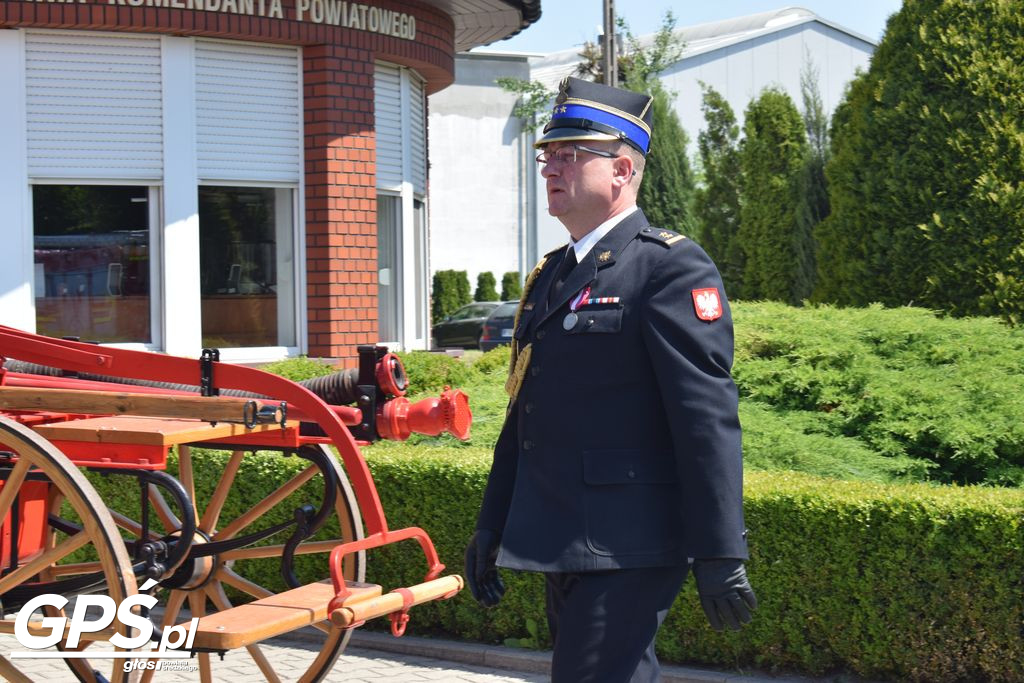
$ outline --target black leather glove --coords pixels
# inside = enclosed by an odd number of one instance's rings
[[[505,587],[495,564],[500,541],[500,537],[496,532],[481,529],[476,531],[470,540],[465,552],[465,578],[473,596],[483,607],[495,607],[505,593]]]
[[[742,624],[749,623],[752,618],[751,612],[757,607],[756,597],[748,581],[742,560],[733,558],[718,558],[714,559],[694,559],[693,570],[701,603],[712,628],[719,631],[726,627],[732,630],[739,630]]]

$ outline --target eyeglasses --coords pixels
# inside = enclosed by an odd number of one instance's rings
[[[580,145],[573,144],[550,152],[546,150],[542,151],[537,155],[536,160],[539,165],[543,166],[553,161],[557,161],[566,164],[576,163],[577,159],[577,155],[578,151],[588,152],[597,156],[607,158],[617,158],[621,155],[602,150],[595,149]]]

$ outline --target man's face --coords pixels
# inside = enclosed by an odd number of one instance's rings
[[[615,159],[603,157],[577,148],[575,162],[572,161],[571,147],[583,144],[586,148],[613,153],[619,145],[615,142],[597,141],[579,142],[553,142],[544,146],[544,150],[552,159],[541,167],[541,175],[545,178],[549,213],[558,218],[569,227],[575,224],[586,226],[593,218],[606,215],[614,200],[613,185]],[[588,227],[594,227],[605,219],[602,218]],[[569,160],[562,160],[561,155],[567,156]]]

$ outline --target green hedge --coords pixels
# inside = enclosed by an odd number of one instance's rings
[[[843,482],[793,473],[747,474],[745,503],[751,553],[748,569],[760,603],[754,622],[739,633],[716,633],[708,627],[689,580],[659,634],[658,649],[665,661],[800,672],[815,675],[842,672],[889,680],[936,681],[1024,681],[1024,634],[1024,492],[1007,489]],[[464,546],[472,531],[489,467],[488,449],[423,446],[416,450],[382,442],[365,450],[391,530],[416,525],[428,531],[449,571],[461,573]],[[494,642],[518,639],[549,647],[540,575],[503,572],[509,591],[498,609],[484,610],[465,591],[453,600],[421,606],[414,610],[409,632]],[[222,519],[231,519],[296,472],[296,459],[258,453],[247,455],[237,496],[228,505]],[[416,543],[407,542],[369,552],[367,580],[390,588],[421,582],[427,565]],[[223,468],[223,456],[205,453],[196,458],[200,500],[209,494]],[[276,563],[268,562],[245,570],[252,579],[277,586]],[[309,581],[327,576],[324,556],[306,558],[302,578]]]
[[[1024,492],[991,488],[851,483],[790,473],[749,473],[745,502],[752,554],[747,568],[761,604],[753,624],[739,633],[715,633],[706,624],[690,580],[659,635],[659,651],[667,661],[799,671],[816,675],[845,671],[876,678],[924,681],[1024,681],[1022,622],[1024,618]],[[392,529],[416,524],[428,530],[451,571],[460,571],[464,546],[472,530],[490,463],[485,449],[422,448],[414,454],[390,444],[377,444],[366,453]],[[411,627],[412,633],[435,633],[491,642],[530,637],[531,625],[538,625],[540,645],[547,645],[548,635],[543,614],[543,584],[537,575],[505,572],[509,592],[499,608],[484,611],[465,592],[452,601],[417,608]],[[413,545],[375,551],[369,561],[368,580],[391,586],[420,581],[424,567],[421,553]]]

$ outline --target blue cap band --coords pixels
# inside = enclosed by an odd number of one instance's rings
[[[649,149],[650,135],[643,128],[629,120],[604,110],[579,104],[564,104],[557,106],[551,122],[553,127],[557,127],[557,120],[563,118],[586,119],[603,124],[623,133],[627,138],[640,148],[645,155]]]

